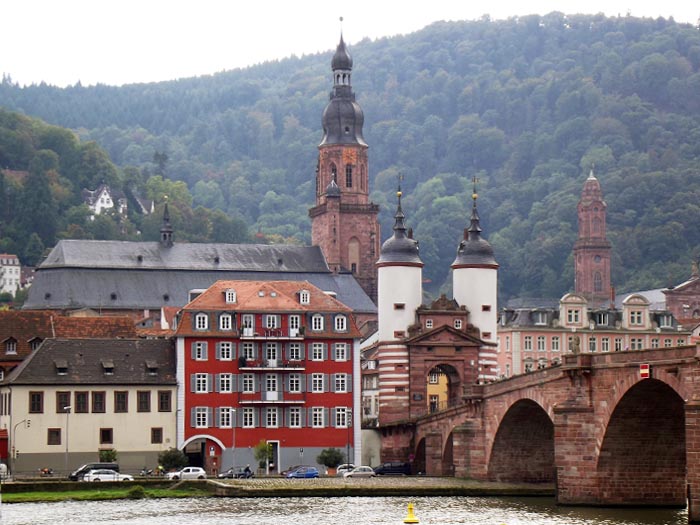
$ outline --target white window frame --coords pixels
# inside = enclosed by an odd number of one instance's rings
[[[208,314],[199,312],[195,316],[195,330],[207,330],[209,325],[208,321],[209,319]]]
[[[289,393],[301,393],[301,375],[297,373],[289,375],[288,381],[289,387]]]
[[[642,326],[643,324],[643,312],[640,310],[632,310],[629,314],[630,326]]]
[[[324,343],[312,343],[312,348],[311,361],[323,361],[324,348]]]
[[[242,409],[242,422],[241,426],[244,428],[255,428],[255,408],[246,407]]]
[[[312,428],[325,428],[325,416],[323,407],[312,407],[311,418],[311,424]]]
[[[609,352],[610,350],[610,341],[609,337],[603,337],[601,340],[601,352]]]
[[[311,319],[311,328],[312,330],[317,332],[319,331],[323,331],[324,327],[324,320],[323,315],[319,314],[314,314]]]
[[[265,412],[265,428],[279,428],[279,407],[266,407]]]
[[[347,317],[344,315],[337,315],[335,318],[335,331],[338,332],[346,332],[347,330]]]
[[[265,359],[270,360],[275,360],[279,359],[279,347],[278,343],[274,342],[265,342]]]
[[[233,393],[233,374],[229,373],[223,373],[219,375],[219,393]]]
[[[299,296],[300,304],[305,305],[311,304],[310,303],[310,292],[306,290],[301,290]]]
[[[209,416],[209,407],[195,407],[195,415],[194,413],[195,419],[194,424],[195,428],[209,428],[208,414]]]
[[[523,350],[526,351],[532,351],[532,336],[527,335],[529,336],[524,336],[523,346]]]
[[[559,352],[560,350],[560,337],[558,336],[553,336],[551,339],[551,350],[554,352]]]
[[[348,343],[335,343],[334,349],[334,356],[336,361],[348,361]]]
[[[301,419],[301,407],[289,407],[289,428],[302,428]]]
[[[225,302],[228,304],[232,304],[236,303],[236,291],[233,289],[227,289],[225,292]]]
[[[241,393],[255,393],[255,385],[254,374],[250,373],[245,373],[247,374],[242,374],[241,381]]]
[[[567,322],[570,324],[580,324],[580,316],[581,314],[580,309],[574,308],[569,308],[571,309],[567,309]]]
[[[241,355],[247,360],[251,360],[255,359],[255,343],[249,342],[241,342]]]
[[[195,373],[195,393],[209,393],[209,374],[205,373]]]
[[[433,320],[431,319],[426,319],[425,321],[425,325],[426,329],[432,329],[433,327]]]
[[[462,327],[462,320],[460,319],[454,319],[453,325],[455,329],[461,329]]]
[[[545,312],[538,311],[534,312],[534,324],[538,326],[545,326],[547,323],[547,317],[546,312]]]
[[[220,407],[219,412],[219,422],[218,426],[221,428],[233,428],[232,411],[230,407]]]
[[[614,350],[617,351],[622,351],[623,349],[623,339],[619,337],[616,337],[614,340]]]
[[[227,313],[219,315],[219,330],[224,331],[232,331],[232,315]]]
[[[279,327],[279,316],[277,315],[270,314],[265,316],[265,328],[270,330],[273,329],[278,329]]]
[[[311,393],[322,393],[325,391],[324,378],[324,373],[311,373]]]
[[[219,343],[219,359],[229,361],[233,359],[233,343],[229,341],[223,341]]]
[[[300,361],[302,354],[302,343],[289,343],[289,359],[293,361]]]
[[[192,343],[194,352],[194,359],[197,361],[206,361],[208,356],[207,355],[207,343],[202,341],[196,341]]]
[[[597,339],[594,337],[589,337],[588,341],[589,343],[589,352],[594,353],[597,351]]]
[[[253,314],[243,314],[241,317],[241,327],[244,328],[249,328],[254,329],[255,327],[255,315]]]
[[[343,373],[334,374],[334,387],[336,393],[347,393],[347,383],[348,379],[347,374]]]
[[[335,407],[335,428],[349,428],[349,417],[348,419],[349,412],[346,407]]]
[[[542,335],[541,335],[537,337],[537,349],[540,353],[546,351],[546,337]]]

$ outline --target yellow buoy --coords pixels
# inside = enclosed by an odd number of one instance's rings
[[[414,513],[414,507],[413,503],[409,503],[408,506],[408,513],[406,517],[403,521],[404,523],[408,524],[412,524],[419,523],[419,521],[416,517]]]

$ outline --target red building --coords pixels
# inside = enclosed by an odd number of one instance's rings
[[[352,461],[360,446],[360,392],[359,333],[349,308],[328,294],[305,281],[219,281],[183,308],[177,321],[178,393],[178,446],[190,456],[191,464],[201,464],[211,474],[237,465],[259,466],[253,455],[257,444],[266,443],[271,454],[270,462],[263,467],[266,473],[277,473],[294,464],[316,464],[316,456],[325,448],[340,448]]]

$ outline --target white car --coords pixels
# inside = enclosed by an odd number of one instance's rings
[[[206,479],[207,477],[205,470],[200,467],[186,467],[181,470],[176,472],[171,472],[167,474],[168,479],[173,480],[200,479]]]
[[[343,476],[345,478],[350,478],[371,477],[375,477],[376,475],[374,471],[371,467],[367,466],[358,466],[351,470],[344,473]]]
[[[115,481],[134,481],[133,476],[129,475],[121,474],[113,470],[105,469],[94,469],[87,472],[81,479],[86,482]]]

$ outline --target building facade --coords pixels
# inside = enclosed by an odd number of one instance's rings
[[[189,455],[192,464],[201,464],[212,474],[235,465],[257,464],[253,451],[261,442],[269,447],[270,461],[259,466],[265,473],[276,474],[294,464],[315,464],[317,455],[325,448],[339,448],[352,460],[356,453],[360,458],[360,382],[359,333],[352,316],[352,310],[307,281],[219,281],[183,309],[177,323],[178,392],[179,419],[178,446]]]
[[[158,454],[175,445],[176,383],[174,346],[169,340],[85,339],[51,339],[46,341],[12,372],[0,386],[0,427],[6,430],[9,438],[9,464],[15,474],[36,475],[39,469],[49,468],[66,475],[84,463],[99,461],[99,450],[115,450],[122,471],[136,473],[145,466],[156,467]]]
[[[22,277],[21,272],[21,265],[18,257],[13,254],[0,254],[0,293],[8,293],[14,297],[19,289],[21,288]]]
[[[312,224],[312,244],[321,248],[331,269],[335,272],[351,272],[369,296],[375,299],[377,282],[375,263],[378,256],[381,235],[377,218],[379,206],[369,201],[369,186],[368,147],[363,136],[364,115],[352,89],[351,78],[353,61],[342,38],[332,59],[333,85],[329,102],[324,111],[322,119],[323,137],[319,147],[316,175],[316,205],[308,211]]]

